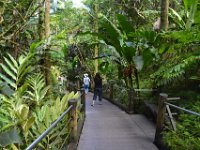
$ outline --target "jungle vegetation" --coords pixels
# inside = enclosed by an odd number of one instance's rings
[[[0,117],[0,148],[17,150],[26,148],[32,141],[54,122],[57,117],[64,111],[67,106],[67,102],[70,98],[78,97],[78,93],[68,92],[68,84],[71,83],[77,84],[80,88],[82,80],[83,74],[87,72],[92,79],[96,72],[100,72],[103,76],[103,81],[104,85],[113,84],[118,88],[123,89],[116,92],[118,97],[123,95],[123,99],[122,103],[126,104],[127,89],[154,88],[173,96],[179,96],[183,99],[178,103],[181,106],[200,113],[200,6],[200,0],[82,0],[82,7],[76,7],[72,1],[68,0],[0,0],[0,7]],[[182,114],[177,117],[178,122],[177,131],[168,130],[164,136],[165,143],[173,150],[195,150],[200,149],[200,118],[184,114]],[[44,149],[48,147],[60,149],[63,145],[62,137],[67,135],[69,131],[65,130],[61,135],[55,132],[42,141],[40,147]],[[62,77],[66,80],[62,84],[58,77]],[[65,124],[61,124],[56,128],[61,128]]]

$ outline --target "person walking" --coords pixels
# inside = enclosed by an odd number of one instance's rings
[[[90,79],[88,76],[88,74],[84,74],[84,80],[83,78],[84,88],[85,93],[87,96],[88,91],[89,91]]]
[[[96,73],[94,80],[94,90],[93,101],[91,106],[94,106],[95,102],[97,98],[98,95],[98,97],[100,106],[101,104],[102,106],[102,79],[100,75],[100,73]]]

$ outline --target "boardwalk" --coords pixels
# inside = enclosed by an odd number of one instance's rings
[[[81,137],[78,146],[78,150],[158,150],[154,144],[153,145],[153,140],[155,132],[155,126],[142,115],[129,115],[122,111],[118,108],[107,101],[103,99],[103,105],[96,105],[93,107],[90,105],[92,101],[92,95],[93,94],[89,93],[86,98],[86,118]]]

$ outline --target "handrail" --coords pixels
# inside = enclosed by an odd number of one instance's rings
[[[177,109],[181,110],[188,113],[195,115],[200,117],[200,113],[195,112],[184,108],[182,108],[178,106],[174,105],[170,103],[165,102],[165,104]]]
[[[171,101],[180,100],[180,97],[170,97],[172,98],[167,98],[167,101]]]
[[[144,92],[148,92],[159,91],[156,89],[135,89],[133,90],[140,92],[138,91]]]
[[[155,135],[154,142],[156,145],[159,145],[161,137],[162,138],[163,137],[162,132],[164,130],[164,126],[166,110],[167,110],[167,112],[170,118],[170,121],[174,130],[176,130],[176,125],[174,119],[173,121],[173,117],[171,111],[169,107],[170,106],[179,110],[181,110],[190,114],[200,117],[200,113],[195,112],[181,107],[175,105],[167,102],[167,100],[172,100],[177,99],[177,100],[180,98],[168,98],[168,95],[164,93],[160,93],[159,101],[158,106],[158,111],[156,123],[156,131]]]
[[[153,88],[149,89],[140,89],[142,88],[139,89],[133,88],[134,91],[141,92],[139,91],[144,92],[148,92],[159,91],[156,89],[151,89]],[[130,90],[131,88],[124,87],[118,86],[116,87],[120,89]]]
[[[26,148],[26,150],[32,150],[46,135],[48,135],[49,132],[59,123],[62,119],[73,107],[71,104],[68,109],[55,121],[52,125],[39,136],[33,143]]]

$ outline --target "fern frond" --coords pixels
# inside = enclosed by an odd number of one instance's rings
[[[0,73],[0,78],[4,80],[6,82],[12,87],[15,89],[17,89],[17,87],[14,81],[11,80],[4,75]]]
[[[8,58],[4,57],[4,59],[7,64],[14,73],[17,74],[17,69],[16,68]]]
[[[8,67],[3,64],[1,64],[2,69],[8,74],[6,75],[8,75],[14,80],[16,80],[16,77],[13,73]]]

